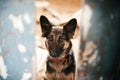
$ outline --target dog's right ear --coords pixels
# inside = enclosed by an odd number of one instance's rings
[[[42,37],[46,37],[50,32],[52,28],[52,26],[49,21],[46,17],[42,15],[40,18],[40,24],[42,33]]]
[[[74,18],[72,19],[65,25],[64,26],[63,30],[67,37],[72,38],[73,38],[73,36],[75,32],[77,24],[77,20]]]

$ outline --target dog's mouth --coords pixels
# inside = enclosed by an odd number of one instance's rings
[[[58,54],[54,55],[50,55],[50,57],[56,58],[60,59],[65,57],[67,55],[62,53],[58,56],[55,56]]]
[[[64,58],[67,54],[65,53],[65,49],[62,53],[58,53],[50,54],[50,58],[51,57],[55,58],[60,59]]]

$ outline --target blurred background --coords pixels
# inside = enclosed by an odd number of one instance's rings
[[[0,0],[0,80],[42,80],[42,77],[45,76],[45,63],[48,53],[45,47],[44,42],[45,39],[41,37],[41,32],[40,28],[39,19],[40,15],[45,15],[50,21],[51,22],[56,25],[61,25],[65,24],[68,20],[72,18],[76,18],[78,23],[76,32],[75,33],[73,41],[72,39],[73,45],[73,50],[75,54],[75,58],[77,63],[77,69],[76,80],[120,80],[120,53],[119,49],[120,45],[119,39],[120,33],[119,35],[120,27],[120,10],[119,3],[120,1],[106,0]]]

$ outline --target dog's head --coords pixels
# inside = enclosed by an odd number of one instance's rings
[[[72,44],[70,40],[73,36],[76,28],[77,22],[75,18],[72,19],[66,24],[62,27],[59,28],[58,26],[53,26],[45,16],[41,16],[40,19],[40,24],[42,32],[42,37],[45,37],[46,39],[46,40],[45,44],[49,52],[49,55],[53,57],[60,58],[66,57],[64,56],[67,54],[68,54],[72,46]]]

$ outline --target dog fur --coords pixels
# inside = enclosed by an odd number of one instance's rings
[[[49,53],[49,55],[47,59],[46,66],[46,75],[45,80],[75,80],[75,75],[76,65],[73,52],[71,48],[72,48],[72,44],[71,39],[72,39],[76,28],[77,22],[78,21],[74,18],[69,21],[62,27],[57,26],[50,23],[51,22],[47,19],[48,18],[42,15],[40,18],[40,24],[42,33],[42,37],[45,37],[46,39],[45,44],[47,49]]]

